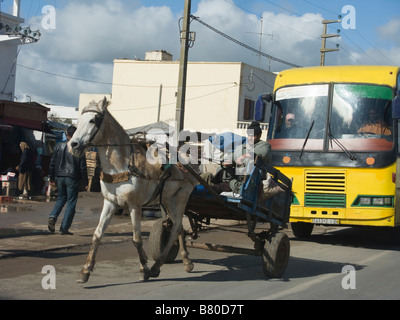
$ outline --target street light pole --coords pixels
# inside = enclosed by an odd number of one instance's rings
[[[185,101],[186,87],[187,66],[188,58],[189,45],[190,35],[190,22],[191,4],[191,0],[185,0],[184,11],[183,24],[180,36],[181,43],[180,56],[179,72],[178,85],[177,97],[176,108],[176,114],[175,118],[178,127],[177,130],[178,133],[183,130],[184,126]]]

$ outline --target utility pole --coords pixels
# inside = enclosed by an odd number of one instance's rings
[[[161,121],[160,120],[161,105],[162,95],[162,91],[163,87],[161,83],[160,85],[159,92],[159,98],[158,109],[157,122]]]
[[[339,51],[338,46],[339,48],[339,44],[336,44],[337,49],[326,49],[326,39],[329,38],[335,37],[339,37],[341,35],[337,34],[340,32],[339,28],[337,31],[338,33],[336,34],[327,34],[327,25],[331,23],[341,22],[341,20],[325,20],[325,18],[322,22],[323,26],[323,34],[321,35],[322,41],[322,46],[320,50],[321,53],[320,66],[324,66],[325,60],[325,54],[326,52]]]
[[[175,119],[177,123],[177,133],[183,130],[184,126],[185,101],[186,87],[187,66],[190,36],[190,24],[191,4],[191,0],[185,0],[184,11],[183,24],[180,36],[181,43],[179,72],[178,85],[177,99],[176,106],[176,112]]]

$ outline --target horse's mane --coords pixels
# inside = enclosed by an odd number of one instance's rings
[[[83,113],[87,111],[91,110],[101,113],[104,112],[99,108],[98,103],[97,103],[93,100],[85,107],[84,107],[81,113]],[[111,103],[109,100],[106,100],[106,103],[105,108],[106,110]]]
[[[116,128],[115,129],[120,131],[122,132],[129,138],[128,134],[126,132],[120,124],[108,110],[106,107],[104,114],[106,115],[106,114],[112,119],[115,124]]]

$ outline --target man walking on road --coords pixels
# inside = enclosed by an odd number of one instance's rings
[[[80,183],[81,181],[87,188],[88,184],[86,161],[84,155],[78,158],[69,153],[67,144],[76,130],[76,127],[71,126],[67,128],[67,140],[56,145],[51,159],[50,168],[50,181],[53,186],[57,183],[58,191],[58,197],[53,209],[49,217],[48,224],[48,228],[51,232],[55,232],[55,224],[65,204],[67,204],[63,219],[60,228],[60,234],[67,235],[73,234],[69,230],[74,218]]]

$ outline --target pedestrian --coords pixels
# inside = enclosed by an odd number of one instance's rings
[[[53,186],[57,183],[58,193],[58,197],[53,209],[49,215],[48,228],[51,232],[55,232],[55,224],[65,204],[67,203],[60,229],[60,233],[64,235],[73,235],[69,230],[74,218],[79,189],[81,182],[87,190],[88,182],[88,178],[87,173],[86,160],[84,156],[76,157],[69,153],[67,143],[72,137],[77,128],[73,126],[67,127],[67,141],[64,141],[56,145],[51,159],[49,171],[50,175],[50,182]]]
[[[23,197],[28,197],[31,190],[32,172],[34,164],[33,153],[31,149],[26,142],[20,142],[20,148],[22,152],[20,162],[16,169],[17,169],[19,174],[18,177],[18,186],[19,192],[23,194]]]

